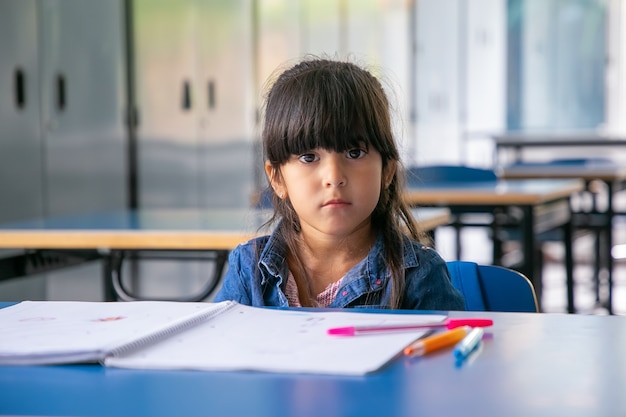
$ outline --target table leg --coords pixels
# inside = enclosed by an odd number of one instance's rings
[[[125,288],[122,277],[122,265],[127,251],[119,250],[109,252],[104,258],[103,266],[104,292],[106,301],[126,301],[149,300],[167,300],[164,298],[153,298],[141,297],[133,294],[131,289]],[[198,258],[206,261],[214,263],[213,275],[206,286],[197,294],[186,297],[171,299],[171,301],[189,301],[194,302],[201,301],[209,297],[216,289],[221,280],[222,275],[226,267],[229,251],[227,250],[210,250],[206,251],[206,257]],[[169,259],[171,256],[156,256],[157,259]],[[180,258],[183,259],[192,259],[190,258]]]
[[[542,263],[536,261],[534,228],[535,221],[534,216],[533,206],[522,206],[523,216],[521,227],[522,227],[522,232],[523,262],[520,268],[520,272],[526,276],[533,284],[538,301],[541,307],[542,283],[542,272],[535,266]]]
[[[568,313],[575,313],[574,292],[573,263],[573,238],[571,209],[570,205],[570,219],[563,227],[563,243],[565,251],[566,284],[567,294],[567,309]]]
[[[606,244],[606,248],[608,283],[608,292],[607,307],[609,314],[613,314],[613,270],[614,262],[612,253],[613,243],[613,232],[612,234],[614,212],[613,201],[613,184],[611,181],[607,181],[607,199],[608,197],[607,205],[606,222],[604,228],[606,232],[605,240]]]
[[[115,259],[116,255],[115,252],[110,252],[104,256],[102,261],[103,267],[102,278],[103,276],[103,289],[104,297],[105,301],[118,301],[118,297],[113,284],[116,263]]]

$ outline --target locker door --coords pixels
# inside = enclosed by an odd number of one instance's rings
[[[86,2],[82,0],[48,0],[40,2],[40,39],[42,106],[42,121],[44,148],[45,198],[45,215],[50,216],[63,215],[71,213],[121,209],[127,206],[126,175],[126,137],[124,125],[125,97],[125,83],[123,59],[123,12],[121,0]],[[103,298],[100,263],[88,263],[47,275],[46,298],[50,300],[61,299],[99,300]]]
[[[194,10],[194,0],[137,0],[133,3],[134,11],[134,37],[136,90],[139,111],[138,144],[139,194],[139,207],[144,208],[169,207],[194,208],[199,206],[199,166],[197,110],[202,104],[202,98],[196,95],[197,87],[195,83],[197,62],[194,38],[198,17]]]
[[[201,161],[200,165],[201,179],[200,199],[202,207],[248,207],[253,189],[253,140],[255,119],[252,53],[252,6],[249,0],[220,0],[211,2],[201,1],[196,2],[199,17],[196,44],[199,59],[197,71],[197,88]]]
[[[382,11],[380,4],[381,0],[346,0],[347,4],[349,20],[347,27],[347,42],[348,52],[360,60],[366,60],[367,64],[372,65],[381,65],[382,42],[384,37],[384,33]]]
[[[37,39],[37,0],[0,0],[0,7],[0,221],[4,222],[41,217],[43,213],[41,133],[40,128],[40,108]],[[45,299],[45,281],[42,275],[0,282],[0,298],[5,301],[27,299]],[[0,250],[0,257],[11,255],[17,251],[11,250]]]
[[[410,116],[409,112],[410,106],[412,80],[410,53],[412,46],[410,42],[411,34],[409,24],[410,2],[402,0],[347,0],[347,13],[349,17],[346,28],[348,52],[372,71],[375,75],[379,76],[397,113],[394,118],[394,132],[401,149],[409,149],[413,146],[411,133],[406,130],[409,126]],[[406,163],[410,155],[403,154]]]
[[[0,4],[0,195],[0,221],[10,221],[41,216],[43,209],[42,186],[42,162],[39,99],[38,61],[37,50],[37,9],[35,0],[3,0]]]
[[[256,39],[257,57],[257,82],[260,92],[265,92],[268,79],[273,76],[277,76],[280,71],[300,57],[303,52],[303,40],[300,20],[302,11],[302,0],[258,0],[257,31]],[[259,106],[261,102],[261,97],[257,95]]]
[[[126,137],[124,125],[124,70],[122,0],[94,2],[79,0],[48,0],[41,3],[41,55],[42,105],[45,157],[46,215],[56,215],[85,211],[118,209],[126,207]]]
[[[423,0],[418,3],[416,19],[417,43],[415,90],[417,119],[416,124],[416,163],[460,163],[463,157],[459,152],[463,147],[460,142],[461,130],[459,123],[459,116],[462,104],[459,100],[460,87],[458,74],[460,51],[460,37],[458,23],[461,4],[455,0]],[[450,151],[442,153],[442,148]]]
[[[342,27],[342,7],[344,7],[345,0],[301,0],[302,4],[303,24],[302,30],[303,42],[302,48],[304,53],[308,53],[319,56],[327,56],[333,58],[342,58],[345,54],[345,49],[347,45],[345,43],[345,32]]]
[[[272,80],[288,67],[294,64],[297,59],[301,57],[304,44],[300,20],[302,11],[302,0],[258,0],[256,13],[254,17],[256,30],[254,35],[256,51],[254,61],[255,78],[254,82],[255,108],[260,112],[264,97],[271,85]],[[263,166],[260,137],[257,137],[255,145],[257,149],[254,154],[255,184],[257,193],[267,186],[266,175]],[[256,131],[260,131],[260,122]]]
[[[200,112],[207,113],[206,76],[200,83],[199,70],[197,27],[201,24],[212,25],[211,21],[203,22],[194,0],[134,0],[133,5],[133,33],[135,56],[135,88],[139,113],[139,124],[137,132],[138,146],[139,207],[143,209],[162,208],[198,208],[200,204],[200,166],[202,155],[199,142]],[[211,276],[213,264],[205,252],[183,254],[189,258],[181,261],[176,258],[182,255],[176,253],[156,254],[146,251],[137,261],[128,263],[128,270],[124,272],[126,286],[138,297],[153,298],[183,298],[198,294]]]

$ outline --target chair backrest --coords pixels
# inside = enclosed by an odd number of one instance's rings
[[[451,261],[447,263],[453,286],[459,290],[465,297],[465,309],[469,311],[531,312],[538,312],[538,305],[533,285],[524,275],[514,270],[498,266],[488,265],[480,265],[474,262],[460,261]]]
[[[590,157],[586,158],[558,158],[545,161],[519,161],[509,165],[512,167],[545,167],[556,166],[554,167],[563,166],[572,166],[603,165],[610,165],[616,163],[611,158],[603,157]]]
[[[440,183],[444,182],[453,183],[476,182],[488,182],[497,180],[497,176],[494,170],[458,165],[427,165],[425,166],[413,166],[408,168],[407,173],[407,181],[409,186],[417,187],[434,183]]]

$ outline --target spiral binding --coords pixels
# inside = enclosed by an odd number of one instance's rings
[[[118,357],[147,346],[179,333],[201,323],[208,321],[230,309],[235,307],[238,303],[231,301],[225,301],[222,305],[211,309],[191,318],[186,318],[176,324],[171,325],[167,328],[148,335],[143,336],[137,339],[115,348],[111,349],[107,357]]]

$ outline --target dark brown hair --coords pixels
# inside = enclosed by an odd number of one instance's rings
[[[280,175],[280,166],[286,162],[291,155],[298,155],[315,148],[343,152],[363,143],[381,154],[383,170],[390,164],[397,164],[396,172],[389,186],[381,185],[381,194],[377,205],[371,216],[372,227],[383,234],[386,260],[392,274],[392,292],[390,308],[397,308],[401,305],[404,286],[403,255],[403,234],[415,240],[424,241],[426,236],[418,230],[413,217],[402,197],[404,182],[404,172],[401,168],[399,153],[393,136],[389,103],[383,87],[377,78],[368,71],[354,63],[317,58],[309,58],[284,71],[273,84],[266,98],[262,136],[264,158],[272,164],[273,175]],[[301,274],[306,275],[296,251],[300,228],[298,217],[288,199],[279,199],[269,186],[275,211],[271,222],[281,220],[276,229],[285,241],[292,256],[300,268]],[[316,298],[309,294],[309,303]]]

